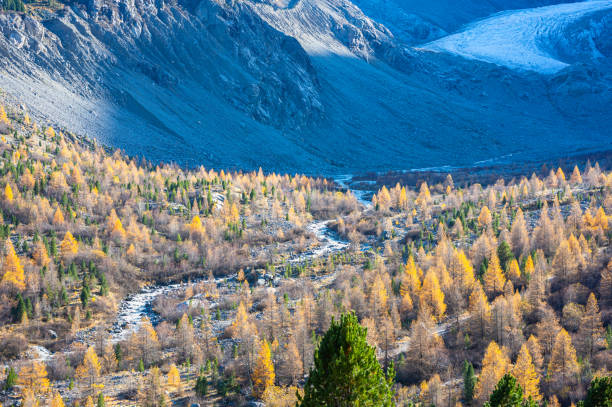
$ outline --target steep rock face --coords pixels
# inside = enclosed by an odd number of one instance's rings
[[[160,0],[84,0],[56,13],[48,13],[35,18],[12,14],[0,14],[0,87],[28,105],[31,111],[71,129],[149,159],[229,168],[278,170],[326,174],[471,164],[500,157],[504,160],[540,159],[583,149],[612,148],[609,132],[612,112],[606,108],[611,80],[606,63],[609,52],[609,21],[605,14],[583,26],[570,27],[578,33],[566,42],[558,41],[555,51],[572,65],[549,78],[407,45],[448,33],[458,22],[500,7],[505,1],[452,4],[447,0],[424,2],[406,1],[419,19],[405,18],[390,28],[374,20],[348,0],[183,0],[168,2]],[[549,0],[507,0],[507,4],[538,5]],[[587,42],[604,57],[584,57]]]
[[[342,0],[303,0],[295,1],[286,7],[279,7],[266,1],[252,1],[248,2],[259,15],[270,25],[289,36],[296,38],[308,54],[316,56],[335,54],[351,58],[356,57],[368,62],[375,60],[380,60],[401,71],[410,72],[416,63],[413,51],[400,41],[383,25],[371,19],[351,2]]]
[[[206,84],[207,89],[257,120],[276,127],[298,128],[311,121],[316,121],[323,113],[323,107],[318,98],[316,75],[305,52],[293,38],[286,36],[263,23],[244,6],[231,7],[210,0],[199,3],[195,16],[176,4],[167,4],[144,1],[105,2],[95,0],[67,8],[40,21],[15,14],[0,15],[0,52],[7,56],[0,63],[7,70],[19,65],[30,73],[41,70],[58,83],[74,92],[87,96],[93,95],[117,97],[114,90],[122,87],[113,81],[113,71],[118,70],[144,75],[156,85],[172,91],[182,83],[193,81]],[[216,61],[226,61],[228,70],[222,69],[225,65]]]

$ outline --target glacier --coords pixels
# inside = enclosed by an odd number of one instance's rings
[[[529,9],[513,10],[498,13],[488,18],[469,24],[461,31],[431,42],[422,47],[427,50],[452,53],[466,58],[492,63],[514,69],[535,71],[544,74],[554,74],[570,65],[555,56],[554,44],[571,24],[588,15],[599,11],[612,9],[612,1],[588,1],[553,5]],[[601,56],[594,52],[594,57]]]

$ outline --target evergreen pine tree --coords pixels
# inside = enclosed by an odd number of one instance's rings
[[[505,374],[500,380],[491,395],[488,402],[483,405],[486,407],[536,407],[537,403],[530,399],[526,400],[523,399],[523,391],[515,377],[510,374]]]
[[[5,390],[11,390],[15,385],[17,381],[17,375],[13,367],[11,366],[8,370],[7,376],[3,388]]]
[[[320,345],[315,354],[314,366],[305,385],[303,397],[299,397],[298,406],[305,407],[331,406],[346,407],[358,405],[363,406],[394,406],[392,384],[394,373],[391,367],[387,373],[386,378],[375,356],[375,349],[367,344],[366,338],[367,330],[360,326],[355,315],[351,313],[342,315],[339,323],[333,320],[330,327],[322,339]]]
[[[99,393],[97,401],[97,407],[105,407],[105,399],[103,393]]]
[[[476,384],[477,379],[475,375],[473,365],[469,361],[465,360],[463,368],[463,398],[466,403],[471,403],[473,399],[474,395],[474,391]]]
[[[612,407],[612,376],[606,377],[597,377],[592,380],[585,400],[579,403],[579,407]]]

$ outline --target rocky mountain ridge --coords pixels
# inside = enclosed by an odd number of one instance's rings
[[[599,148],[609,140],[607,126],[612,120],[609,109],[602,108],[610,100],[610,77],[605,58],[595,64],[576,64],[554,76],[543,78],[484,63],[427,51],[410,45],[440,37],[469,16],[441,22],[435,14],[416,14],[419,20],[403,19],[403,30],[391,29],[367,16],[357,5],[346,0],[239,1],[191,0],[166,2],[159,0],[93,0],[68,4],[63,10],[35,17],[12,13],[0,14],[0,88],[27,101],[31,110],[75,131],[149,159],[230,168],[285,170],[331,174],[383,169],[404,169],[445,164],[462,165],[497,157],[535,158],[544,153],[564,154],[577,148]],[[591,23],[588,29],[572,27],[577,32],[566,42],[570,48],[593,37],[598,42],[607,31],[606,15]],[[536,5],[549,2],[522,0],[511,4]],[[489,5],[478,12],[487,13]],[[415,35],[406,34],[413,27]]]

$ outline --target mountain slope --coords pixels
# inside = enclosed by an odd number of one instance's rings
[[[608,108],[610,76],[604,62],[575,64],[543,81],[541,77],[451,55],[410,48],[402,36],[368,17],[357,5],[345,0],[298,0],[282,2],[204,0],[174,3],[122,0],[98,0],[85,4],[75,3],[61,11],[34,18],[13,14],[0,14],[0,88],[31,102],[29,108],[40,116],[57,118],[59,123],[134,154],[192,165],[294,171],[331,174],[467,164],[504,156],[507,160],[534,159],[611,146],[608,129],[612,119]],[[600,41],[607,31],[593,28],[593,41]],[[566,52],[580,43],[567,43]]]

